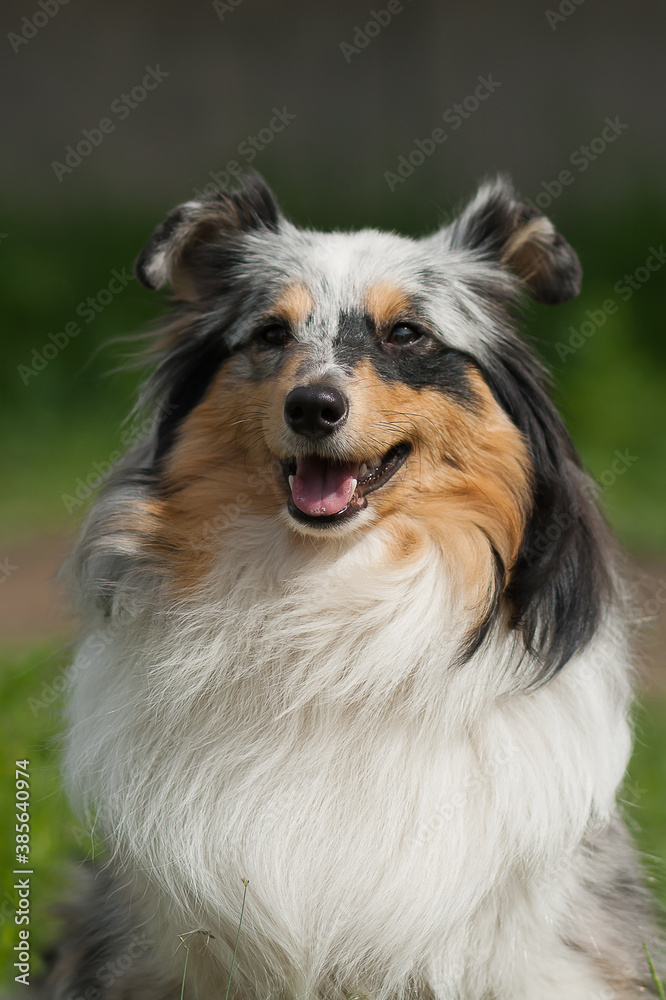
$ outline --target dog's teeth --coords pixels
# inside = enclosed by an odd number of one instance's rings
[[[291,491],[293,491],[293,486],[294,478],[293,474],[288,477],[289,486]]]
[[[359,474],[360,478],[361,478],[365,477],[368,473],[368,467],[366,463],[362,463],[359,468]]]
[[[353,478],[352,477],[351,483],[352,481],[352,489],[351,494],[353,497],[353,495],[356,490],[358,484],[358,480]]]

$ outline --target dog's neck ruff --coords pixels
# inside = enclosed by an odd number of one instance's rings
[[[412,558],[389,559],[392,539],[376,529],[355,545],[320,547],[257,529],[252,544],[263,549],[263,559],[248,558],[248,527],[232,534],[243,546],[228,546],[199,593],[175,608],[147,607],[108,630],[105,646],[97,632],[84,644],[73,669],[75,679],[68,767],[70,778],[93,807],[118,856],[130,859],[136,892],[156,901],[158,921],[164,920],[164,962],[173,963],[170,932],[200,927],[214,935],[205,947],[223,963],[237,928],[228,915],[236,913],[241,876],[250,880],[251,892],[236,973],[264,995],[285,989],[284,969],[305,995],[315,995],[328,976],[365,986],[381,999],[406,992],[414,975],[433,975],[418,959],[450,943],[449,954],[464,954],[466,928],[489,889],[502,894],[513,879],[533,878],[560,865],[599,816],[605,823],[628,755],[627,689],[612,635],[600,641],[537,692],[506,696],[517,687],[517,662],[505,637],[492,636],[463,666],[455,662],[461,639],[476,610],[465,607],[441,549],[432,545]],[[395,913],[400,912],[401,949],[371,956]],[[586,781],[573,780],[583,759],[588,769]],[[385,970],[381,983],[371,978],[378,966]],[[448,846],[442,854],[440,843],[444,827]]]
[[[255,706],[276,718],[318,703],[372,713],[397,696],[405,713],[430,713],[445,696],[446,676],[455,671],[464,637],[479,616],[479,607],[471,606],[469,591],[451,569],[441,546],[430,539],[417,551],[402,555],[392,534],[377,526],[357,538],[319,541],[295,537],[289,527],[259,524],[250,517],[227,535],[210,572],[193,591],[154,608],[155,592],[145,593],[146,608],[136,610],[119,628],[119,642],[144,662],[155,687],[154,700],[168,704],[171,699],[191,701],[234,683],[271,686],[271,704]],[[506,673],[512,663],[503,662],[499,676],[512,688],[517,678]],[[469,690],[469,674],[460,694],[468,699],[480,696]],[[478,692],[487,696],[488,678]],[[502,657],[513,646],[504,642]]]

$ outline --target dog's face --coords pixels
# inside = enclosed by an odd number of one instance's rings
[[[212,376],[204,397],[182,422],[165,462],[165,477],[176,486],[205,481],[213,491],[193,501],[192,512],[209,518],[218,503],[234,503],[234,492],[252,493],[249,475],[263,477],[262,487],[249,502],[258,511],[276,516],[298,535],[337,535],[361,531],[399,512],[404,520],[428,520],[437,531],[456,518],[476,521],[492,533],[507,560],[514,557],[527,504],[530,463],[521,434],[494,399],[473,356],[483,347],[464,311],[466,289],[445,265],[437,271],[420,245],[380,233],[317,236],[292,232],[263,235],[262,243],[245,254],[245,278],[238,283],[244,304],[226,334],[230,352]]]
[[[506,562],[514,560],[527,510],[532,471],[525,440],[491,392],[482,370],[503,337],[498,314],[515,289],[515,272],[531,282],[540,298],[563,298],[574,292],[578,275],[575,257],[544,218],[532,219],[515,203],[502,204],[502,192],[486,190],[457,233],[449,230],[429,240],[415,241],[376,232],[320,234],[298,230],[280,218],[264,188],[182,207],[142,254],[138,272],[150,285],[169,280],[197,314],[178,342],[178,351],[200,353],[198,372],[184,365],[186,381],[205,380],[204,390],[187,413],[182,410],[165,459],[165,478],[180,487],[213,476],[214,493],[197,504],[202,518],[214,516],[216,503],[233,503],[233,491],[252,494],[252,485],[238,480],[235,469],[264,478],[256,507],[287,521],[295,533],[314,535],[360,531],[396,512],[440,526],[456,519],[473,521],[493,535]],[[471,230],[490,209],[496,213],[506,270],[497,267],[465,243],[464,229]],[[215,362],[205,346],[219,352]],[[233,488],[219,490],[224,478]]]
[[[458,219],[431,237],[416,241],[375,231],[323,234],[297,229],[282,217],[269,190],[256,178],[235,193],[221,192],[175,210],[155,233],[137,261],[137,276],[151,289],[169,283],[178,299],[175,317],[164,338],[164,354],[153,384],[164,410],[151,459],[161,499],[159,518],[173,538],[196,540],[239,528],[231,510],[252,516],[304,545],[309,537],[337,541],[382,526],[395,543],[395,552],[410,553],[419,538],[435,539],[469,585],[482,617],[504,589],[520,587],[522,579],[554,556],[528,547],[560,506],[570,506],[572,447],[542,388],[540,368],[513,332],[512,310],[523,292],[546,304],[564,301],[579,291],[580,271],[576,255],[548,221],[517,202],[505,182],[484,186]],[[190,552],[179,572],[197,574]]]

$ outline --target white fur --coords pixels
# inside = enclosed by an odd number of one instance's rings
[[[474,615],[434,542],[418,560],[390,563],[390,538],[381,525],[338,541],[304,539],[301,548],[288,545],[289,527],[242,514],[222,541],[214,572],[188,601],[170,605],[158,582],[131,597],[109,627],[101,623],[89,642],[108,629],[113,639],[89,658],[84,641],[72,673],[71,728],[67,765],[73,795],[93,809],[153,919],[164,965],[180,978],[184,956],[177,935],[199,928],[211,934],[193,935],[187,980],[201,1000],[218,1000],[223,992],[243,894],[242,877],[250,880],[234,977],[257,997],[349,996],[355,989],[383,1000],[426,986],[440,1000],[584,1000],[605,996],[600,972],[561,942],[575,897],[575,856],[582,837],[609,822],[630,749],[628,663],[621,630],[607,621],[592,644],[548,684],[528,692],[521,682],[531,669],[499,632],[462,667],[453,660]]]

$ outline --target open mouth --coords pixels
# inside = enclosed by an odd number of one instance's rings
[[[338,524],[355,516],[367,506],[367,495],[385,485],[405,462],[412,448],[406,441],[389,449],[384,456],[360,462],[338,462],[313,454],[281,461],[283,472],[290,491],[288,506],[289,513],[299,522],[322,527]]]

